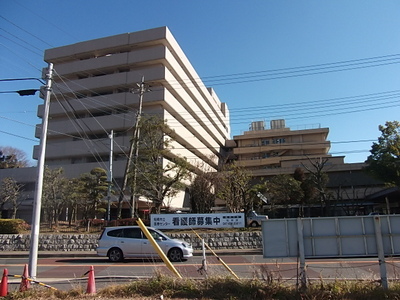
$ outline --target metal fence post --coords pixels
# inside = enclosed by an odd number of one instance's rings
[[[303,289],[307,287],[306,276],[306,271],[305,254],[304,247],[303,230],[303,226],[302,219],[301,218],[297,218],[297,223],[298,243],[298,251],[299,259],[300,267],[299,265],[300,270],[301,288]]]
[[[380,270],[381,278],[381,282],[382,286],[384,289],[388,289],[387,273],[385,259],[383,243],[380,218],[379,216],[375,216],[374,219],[375,232],[378,255]]]

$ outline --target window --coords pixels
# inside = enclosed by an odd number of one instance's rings
[[[165,240],[165,237],[164,237],[157,232],[152,230],[149,230],[150,233],[152,237],[156,240]],[[145,235],[144,238],[147,238]]]
[[[103,96],[113,94],[113,90],[109,90],[107,91],[99,92],[95,93],[95,96]]]
[[[273,139],[273,144],[280,144],[285,143],[285,138],[277,138]]]
[[[129,238],[136,238],[141,239],[142,237],[142,233],[140,228],[125,228],[123,234],[124,237]]]
[[[75,93],[77,99],[80,99],[88,97],[87,96],[87,94],[83,93]]]
[[[100,111],[92,112],[91,115],[93,117],[97,117],[111,115],[112,113],[112,111],[110,110],[103,110],[105,111]]]
[[[262,158],[266,158],[270,157],[270,154],[268,153],[262,153]]]
[[[123,229],[118,229],[110,231],[106,234],[109,236],[114,237],[122,237],[123,235]]]
[[[261,139],[261,144],[262,146],[269,145],[269,140],[265,139],[263,139],[262,141]]]

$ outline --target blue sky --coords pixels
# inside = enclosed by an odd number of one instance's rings
[[[78,1],[16,0],[10,1],[0,0],[0,79],[11,78],[41,77],[41,69],[47,65],[43,60],[43,50],[50,48],[106,36],[163,26],[167,25],[202,79],[216,91],[221,101],[226,102],[231,112],[231,123],[232,135],[240,134],[247,130],[251,121],[286,119],[286,125],[294,130],[319,126],[331,128],[328,138],[332,143],[331,155],[345,156],[345,162],[363,162],[369,154],[372,144],[379,136],[378,126],[388,121],[399,120],[400,74],[400,1],[339,0],[333,1],[281,1],[265,0],[243,1],[229,0],[179,1],[153,0],[143,1],[114,1],[92,0]],[[11,146],[25,151],[31,158],[33,145],[40,143],[34,137],[34,126],[41,121],[36,116],[36,108],[42,101],[38,96],[21,97],[16,94],[0,93],[0,146]],[[36,81],[0,82],[0,92],[39,87],[40,83]]]

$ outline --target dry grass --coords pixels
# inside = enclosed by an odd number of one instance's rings
[[[384,291],[377,282],[369,281],[338,281],[327,283],[322,281],[308,286],[306,290],[301,291],[292,285],[286,285],[277,281],[270,280],[250,279],[237,280],[230,277],[215,277],[201,280],[191,279],[182,279],[159,274],[149,279],[135,281],[124,285],[114,285],[100,290],[94,295],[87,295],[83,289],[77,289],[66,291],[57,291],[40,288],[34,288],[22,293],[16,291],[1,299],[62,299],[66,300],[85,299],[111,299],[115,300],[124,299],[160,299],[161,295],[165,299],[224,299],[237,300],[244,299],[305,300],[334,300],[338,299],[359,300],[369,300],[392,299],[400,300],[400,283],[390,283],[390,290]]]

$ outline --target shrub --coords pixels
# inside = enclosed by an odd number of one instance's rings
[[[20,219],[0,219],[0,234],[14,234],[23,233],[29,230],[30,228],[29,224],[27,224],[24,220]]]

